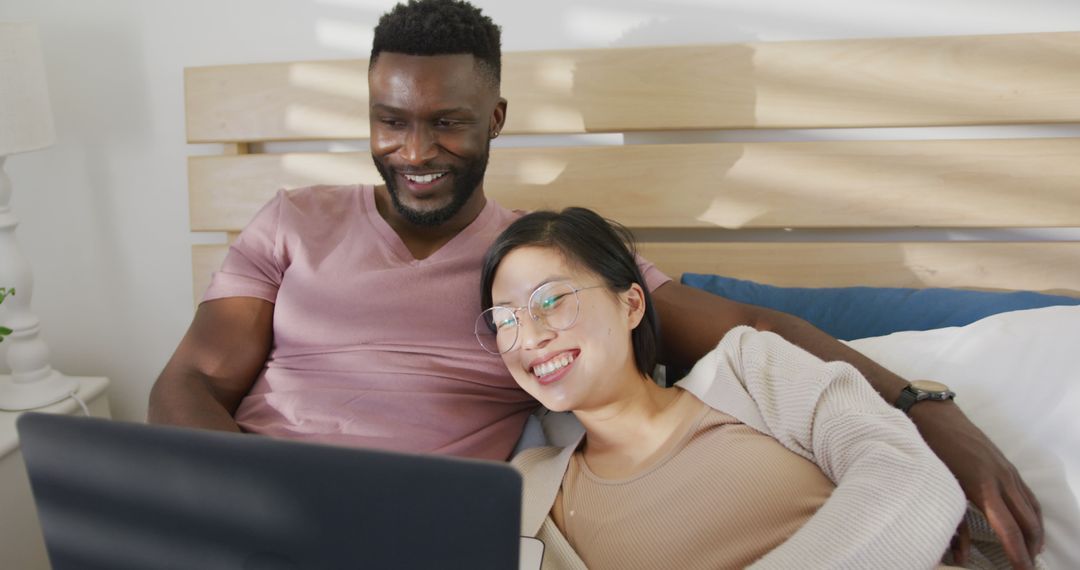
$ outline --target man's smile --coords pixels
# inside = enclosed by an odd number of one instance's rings
[[[435,171],[411,172],[395,171],[398,177],[399,185],[407,190],[408,194],[415,199],[424,200],[437,198],[440,194],[438,190],[446,186],[452,186],[452,172],[448,169]]]
[[[438,173],[435,173],[419,175],[413,174],[403,174],[401,175],[411,182],[418,184],[429,184],[442,177],[448,173],[445,172]]]

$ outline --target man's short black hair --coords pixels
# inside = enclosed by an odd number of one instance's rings
[[[464,1],[456,0],[410,0],[407,4],[400,3],[383,15],[375,29],[374,40],[368,68],[374,65],[380,53],[387,52],[424,56],[435,55],[470,54],[475,57],[482,71],[498,86],[501,74],[500,28],[478,8]]]

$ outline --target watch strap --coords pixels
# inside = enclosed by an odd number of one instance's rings
[[[904,388],[894,403],[894,406],[907,414],[913,405],[920,400],[920,392],[909,385]]]

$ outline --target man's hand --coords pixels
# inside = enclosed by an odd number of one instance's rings
[[[910,415],[926,442],[957,478],[969,501],[981,510],[1002,544],[1005,553],[1014,568],[1023,569],[1034,568],[1034,556],[1042,550],[1044,542],[1041,509],[1035,496],[1023,481],[1014,467],[991,441],[951,402],[935,402],[923,401],[912,407]],[[964,552],[956,560],[967,559],[967,541],[962,541]]]
[[[1006,554],[1015,568],[1032,568],[1034,555],[1043,548],[1042,516],[1038,503],[1013,466],[998,449],[951,401],[941,402],[923,401],[913,406],[909,414],[928,444],[958,480],[968,499],[980,509],[1001,541]],[[663,363],[688,368],[716,345],[726,332],[735,326],[748,325],[764,331],[772,331],[826,361],[845,361],[855,366],[891,406],[908,382],[799,318],[779,312],[734,302],[705,292],[675,283],[667,283],[654,291],[652,297],[660,318]]]

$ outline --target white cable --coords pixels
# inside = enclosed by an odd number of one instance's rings
[[[68,395],[77,402],[81,408],[83,412],[86,417],[90,417],[90,412],[87,406],[82,399],[77,396],[77,391],[73,391]]]

